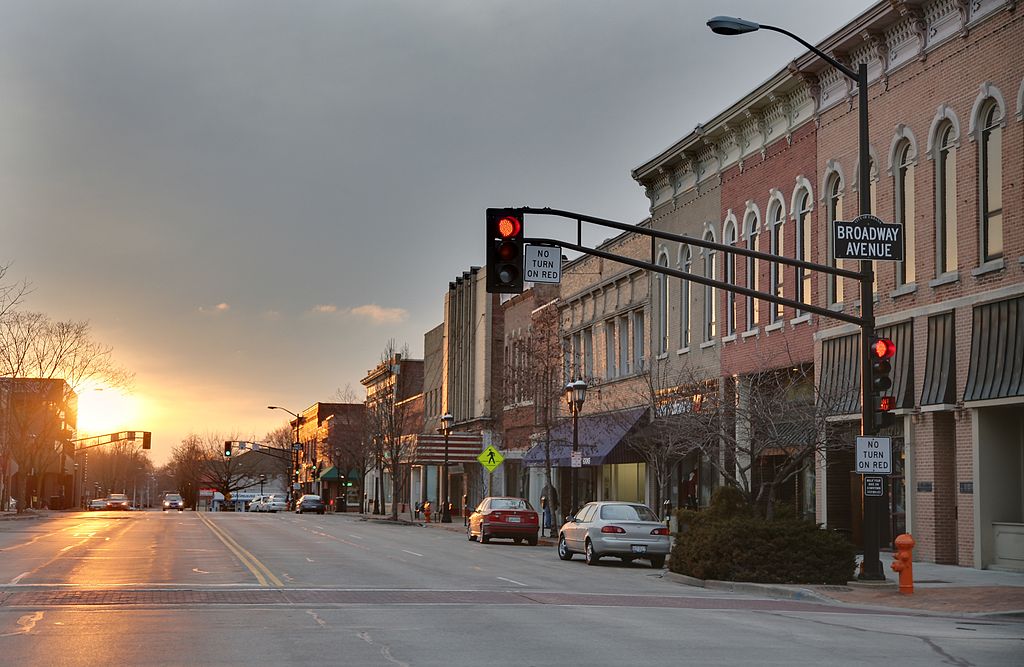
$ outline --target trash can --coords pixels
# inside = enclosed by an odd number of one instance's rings
[[[345,496],[340,496],[335,498],[335,512],[347,513],[347,501]]]
[[[54,510],[59,510],[64,509],[63,504],[63,498],[60,496],[50,496],[48,505],[49,509]]]

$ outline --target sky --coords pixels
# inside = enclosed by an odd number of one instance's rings
[[[483,260],[484,209],[497,206],[550,206],[628,222],[641,221],[649,203],[629,172],[729,106],[803,52],[799,44],[771,31],[723,38],[704,26],[709,17],[723,13],[788,28],[814,44],[871,6],[867,1],[498,0],[102,0],[55,2],[4,0],[0,5],[0,264],[10,264],[7,280],[28,279],[33,289],[22,307],[57,319],[89,320],[95,338],[114,347],[114,358],[136,374],[132,393],[82,392],[79,431],[91,435],[125,429],[151,430],[157,463],[189,433],[256,439],[287,422],[288,414],[265,407],[276,404],[297,412],[319,401],[334,401],[347,386],[358,401],[363,394],[359,381],[379,360],[389,338],[421,357],[424,333],[441,322],[448,281]],[[528,234],[571,237],[570,223],[527,218]]]

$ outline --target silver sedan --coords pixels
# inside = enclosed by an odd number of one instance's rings
[[[670,549],[669,530],[648,506],[638,503],[604,501],[588,503],[559,529],[558,554],[562,560],[570,560],[575,553],[584,553],[587,565],[596,565],[601,556],[615,556],[628,563],[638,559],[648,559],[654,569],[662,568]]]

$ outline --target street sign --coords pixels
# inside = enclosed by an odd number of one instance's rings
[[[489,445],[486,449],[481,452],[477,459],[489,472],[493,472],[503,462],[504,458],[498,450],[492,446]]]
[[[883,478],[878,476],[864,476],[864,495],[868,497],[879,497],[883,496]]]
[[[834,221],[832,227],[832,249],[834,259],[897,261],[903,261],[905,244],[903,225],[896,223],[887,223],[872,215],[859,215],[852,221]]]
[[[553,246],[526,245],[525,249],[524,266],[524,281],[538,283],[560,283],[561,271],[561,248]]]
[[[865,437],[861,436],[856,438],[856,467],[855,472],[859,474],[884,475],[892,474],[891,437],[873,436]]]
[[[572,452],[571,457],[571,468],[578,468],[582,467],[583,463],[583,458],[581,452],[577,451],[578,452]]]

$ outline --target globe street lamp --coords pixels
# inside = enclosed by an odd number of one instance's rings
[[[578,470],[582,464],[579,453],[578,430],[578,418],[585,400],[587,384],[581,379],[574,382],[567,383],[564,390],[566,400],[572,415],[573,431],[570,485],[570,492],[571,502],[568,516],[572,516],[576,512],[578,496]]]
[[[452,414],[446,413],[441,417],[442,427],[437,430],[444,435],[444,441],[445,445],[444,452],[443,469],[441,489],[441,523],[451,523],[449,492],[449,438],[454,418]]]
[[[868,97],[868,84],[867,63],[860,63],[856,71],[846,66],[798,36],[784,29],[738,18],[725,16],[717,16],[707,21],[708,27],[718,35],[739,35],[763,29],[783,34],[795,40],[857,84],[858,90],[859,169],[858,178],[860,215],[871,214]],[[871,391],[870,343],[874,328],[873,299],[873,269],[871,260],[861,260],[860,268],[861,315],[865,323],[862,329],[861,352],[862,436],[874,435],[874,407]],[[879,558],[879,541],[882,506],[882,497],[864,497],[864,566],[859,578],[866,580],[886,580]]]
[[[289,477],[297,473],[298,467],[298,449],[300,446],[299,434],[300,418],[298,414],[280,406],[267,406],[268,409],[276,409],[281,410],[295,417],[295,438],[292,447],[292,468],[289,472]],[[293,484],[290,478],[286,491],[286,500],[290,502],[292,498],[293,490]],[[296,478],[293,482],[297,482]]]

